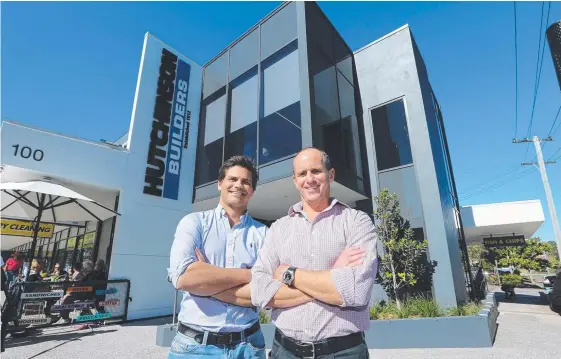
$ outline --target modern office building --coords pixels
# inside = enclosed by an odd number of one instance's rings
[[[292,179],[292,159],[302,147],[313,146],[326,150],[336,171],[332,194],[350,206],[372,213],[374,207],[373,198],[383,187],[399,195],[403,216],[409,220],[418,238],[428,239],[430,259],[438,262],[434,276],[433,295],[442,305],[449,306],[468,298],[471,280],[467,263],[466,236],[474,242],[486,236],[513,233],[531,236],[544,221],[540,203],[499,204],[503,207],[522,209],[514,224],[482,208],[460,208],[456,190],[442,112],[429,81],[428,73],[410,28],[405,26],[353,52],[317,5],[312,2],[285,2],[203,66],[199,66],[150,35],[146,35],[129,133],[114,143],[100,143],[82,140],[11,122],[2,124],[2,182],[48,177],[117,210],[121,216],[98,224],[84,223],[58,224],[53,239],[42,240],[40,247],[60,261],[70,262],[86,255],[110,260],[110,277],[131,279],[130,319],[171,314],[174,292],[165,277],[175,226],[186,213],[216,207],[218,200],[216,180],[221,162],[234,155],[243,154],[253,157],[259,169],[260,182],[248,209],[249,214],[268,224],[286,214],[289,207],[300,200]],[[20,157],[12,148],[18,144],[41,149],[45,155],[41,161]],[[19,237],[1,249],[27,249],[29,238]],[[90,230],[89,241],[82,239]],[[472,215],[466,222],[464,212]]]

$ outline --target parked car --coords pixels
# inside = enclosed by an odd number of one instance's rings
[[[545,293],[548,294],[552,289],[554,285],[556,278],[556,276],[554,275],[547,275],[546,277],[545,275],[543,282],[542,281],[545,291]]]

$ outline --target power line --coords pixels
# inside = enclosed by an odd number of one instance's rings
[[[561,104],[558,110],[555,118],[548,133],[546,137],[547,137],[551,136],[554,132],[553,129],[556,123],[559,118],[559,115],[561,111]],[[559,128],[558,126],[557,129]],[[561,126],[561,123],[560,124]]]
[[[555,130],[553,130],[553,133],[552,131],[551,136],[553,136],[561,126],[561,121],[557,126]]]
[[[545,3],[543,0],[542,3],[541,16],[539,32],[539,37],[536,66],[535,83],[534,95],[533,100],[532,111],[526,137],[530,136],[534,116],[536,100],[539,87],[539,82],[541,75],[541,69],[543,62],[543,54],[545,46],[545,37],[542,46],[542,38],[543,16],[543,12]],[[541,49],[541,57],[540,54],[540,47]],[[549,19],[549,12],[548,17]]]
[[[527,131],[526,138],[529,138],[531,131],[534,117],[536,101],[539,88],[539,83],[541,76],[541,69],[543,65],[543,54],[545,47],[545,38],[542,45],[542,33],[545,1],[542,1],[542,5],[540,18],[539,37],[537,52],[536,70],[535,79],[535,84],[531,116]],[[549,20],[550,7],[550,3],[548,3],[548,12],[547,16],[546,25]],[[529,142],[526,147],[525,160],[526,160],[530,144]],[[541,49],[541,57],[540,54],[540,47]]]
[[[521,168],[518,164],[517,166],[501,174],[495,176],[487,180],[486,180],[479,184],[468,188],[468,189],[462,191],[463,195],[465,196],[469,196],[472,191],[481,187],[489,184],[495,180],[517,171],[521,169]]]
[[[523,172],[518,176],[507,180],[490,187],[486,188],[482,190],[463,197],[462,196],[461,200],[465,200],[480,194],[482,194],[492,190],[500,187],[504,185],[515,181],[533,172],[533,169],[530,169]]]
[[[514,137],[512,138],[517,138],[518,111],[518,62],[517,39],[517,24],[516,5],[516,1],[513,1],[514,9],[514,39],[515,61],[515,89],[516,87],[515,94],[515,124]]]
[[[550,157],[547,161],[555,161],[560,158],[561,158],[561,155],[558,157],[554,159],[552,159],[555,155],[561,151],[561,147],[559,148],[558,148],[556,152],[552,155]]]

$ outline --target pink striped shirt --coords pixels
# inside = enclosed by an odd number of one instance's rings
[[[271,226],[256,263],[252,269],[251,296],[254,305],[263,307],[268,303],[283,284],[273,278],[274,271],[280,264],[291,265],[301,269],[321,271],[330,270],[332,279],[344,302],[342,306],[334,306],[315,300],[300,306],[284,309],[272,309],[272,318],[276,326],[286,335],[299,341],[316,341],[326,338],[346,335],[368,329],[369,325],[369,305],[377,268],[376,244],[377,240],[374,224],[367,214],[332,199],[330,206],[317,216],[313,222],[308,221],[300,203],[290,208],[288,215],[279,219]],[[331,269],[344,248],[358,246],[366,250],[367,256],[361,266]]]

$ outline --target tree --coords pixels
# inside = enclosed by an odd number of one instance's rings
[[[540,238],[535,237],[526,240],[526,246],[519,246],[499,248],[494,250],[497,255],[498,264],[501,266],[511,266],[516,269],[537,270],[544,270],[547,265],[547,261],[539,257],[552,251],[552,247],[550,243],[541,241]]]
[[[554,271],[558,269],[561,269],[561,262],[559,259],[555,258],[550,258],[549,261],[549,268]]]
[[[473,244],[467,246],[470,263],[472,266],[476,264],[481,264],[483,260],[483,259],[487,253],[488,252],[483,245],[479,244]]]
[[[422,287],[430,287],[432,283],[432,277],[437,261],[428,261],[426,256],[428,244],[427,240],[419,241],[414,238],[414,231],[410,228],[410,224],[400,214],[399,202],[396,194],[390,194],[388,190],[384,189],[375,197],[376,207],[374,215],[378,237],[384,248],[383,253],[380,257],[379,275],[378,279],[381,283],[389,297],[396,300],[397,307],[401,309],[401,302],[405,293],[414,291]]]

